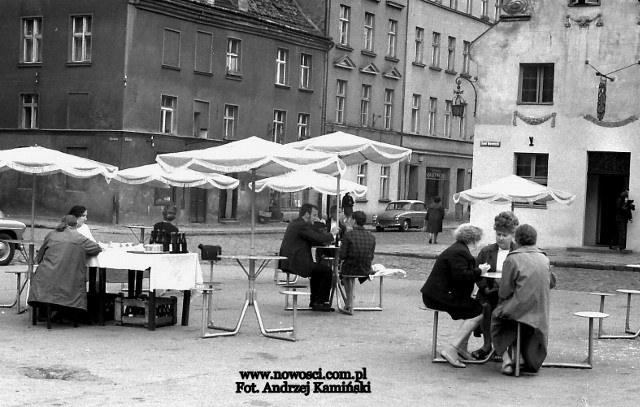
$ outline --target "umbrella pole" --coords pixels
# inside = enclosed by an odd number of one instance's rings
[[[32,176],[32,192],[31,213],[31,241],[35,241],[34,233],[35,211],[35,198],[36,180],[36,176],[34,173]]]
[[[250,253],[253,257],[254,253],[254,242],[255,220],[256,216],[255,207],[256,195],[255,190],[256,170],[252,169],[251,173],[252,173],[252,181],[251,196],[251,230]]]
[[[339,218],[339,215],[341,207],[340,185],[341,176],[338,172],[337,179],[337,189],[336,193],[337,199],[336,206],[337,204],[337,215]]]

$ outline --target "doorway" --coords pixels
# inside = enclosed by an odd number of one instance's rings
[[[619,196],[623,188],[628,187],[629,177],[630,153],[596,152],[588,152],[588,168],[584,228],[584,236],[583,240],[585,245],[609,245],[616,233],[615,213],[616,209],[616,200]]]
[[[206,219],[207,197],[207,191],[203,189],[199,188],[190,188],[190,223],[205,223]]]

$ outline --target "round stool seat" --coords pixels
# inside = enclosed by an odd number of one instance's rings
[[[592,295],[609,296],[613,296],[617,294],[612,293],[593,292],[588,293],[591,295]]]
[[[295,289],[303,288],[307,288],[307,285],[303,284],[283,284],[282,287],[284,288],[296,290]]]
[[[605,318],[609,317],[609,314],[593,311],[582,311],[580,312],[575,312],[574,315],[579,317],[588,318]]]
[[[280,294],[289,295],[309,295],[310,297],[310,293],[309,292],[295,291],[286,290],[284,291],[280,291]]]
[[[640,294],[640,290],[624,289],[617,289],[616,291],[621,293],[630,294]]]

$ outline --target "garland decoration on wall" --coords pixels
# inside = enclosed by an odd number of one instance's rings
[[[597,20],[596,26],[603,26],[602,18],[602,14],[597,14],[594,18],[589,18],[585,16],[581,16],[577,18],[573,18],[568,13],[565,17],[565,27],[569,28],[571,25],[570,21],[575,22],[580,28],[584,28],[589,27],[592,22]]]
[[[538,125],[543,123],[551,119],[551,128],[555,127],[556,112],[540,117],[526,116],[522,114],[517,111],[514,111],[513,118],[513,123],[512,121],[513,126],[517,126],[516,118],[520,118],[521,120],[530,125]]]

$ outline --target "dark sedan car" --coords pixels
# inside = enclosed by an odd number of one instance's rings
[[[397,200],[389,203],[384,212],[374,215],[372,219],[377,231],[382,231],[386,228],[397,228],[401,231],[406,231],[412,228],[422,228],[425,224],[427,209],[425,205],[422,201],[412,200]]]
[[[13,243],[9,243],[2,241],[5,239],[22,239],[26,227],[24,223],[17,221],[4,218],[4,214],[0,210],[0,265],[6,265],[10,263],[14,256],[16,245]]]

